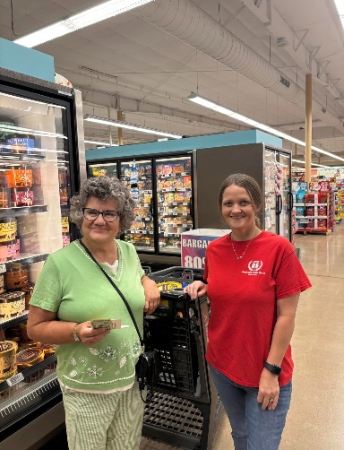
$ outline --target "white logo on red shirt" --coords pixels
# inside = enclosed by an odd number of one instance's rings
[[[263,261],[256,260],[254,261],[250,261],[248,265],[248,267],[249,271],[242,271],[243,274],[252,275],[256,276],[259,275],[265,275],[265,272],[262,272],[261,269],[263,266]]]
[[[263,262],[261,261],[250,261],[250,263],[248,265],[248,269],[253,272],[253,271],[255,272],[259,271],[262,267],[263,266]]]

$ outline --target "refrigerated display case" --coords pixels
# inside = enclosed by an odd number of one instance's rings
[[[83,141],[81,94],[77,91],[5,70],[0,68],[0,447],[19,450],[39,448],[45,441],[47,435],[62,426],[64,418],[59,385],[55,374],[56,358],[54,354],[54,346],[31,341],[27,336],[26,323],[29,312],[29,300],[35,283],[47,256],[79,236],[76,228],[69,223],[69,198],[79,190],[80,183],[86,176],[86,170]]]
[[[163,262],[180,265],[181,241],[181,233],[194,228],[210,228],[221,229],[227,227],[221,216],[218,201],[219,190],[224,179],[232,173],[245,173],[255,178],[262,189],[264,203],[259,214],[262,229],[282,235],[292,242],[292,218],[293,200],[291,192],[291,153],[287,150],[262,143],[258,143],[193,149],[182,152],[166,153],[162,152],[157,156],[158,143],[155,144],[154,153],[149,154],[149,144],[129,146],[116,147],[116,152],[129,155],[132,150],[132,158],[128,156],[96,160],[97,149],[87,153],[88,176],[92,176],[94,167],[100,168],[110,164],[117,165],[117,176],[123,180],[131,190],[133,197],[137,202],[136,217],[132,230],[124,234],[123,238],[133,243],[139,252],[140,258],[144,263]],[[149,188],[147,187],[143,167],[149,171]],[[90,153],[93,159],[88,160]]]
[[[191,156],[182,156],[184,157],[166,158],[161,158],[156,160],[156,171],[155,171],[157,190],[157,200],[158,238],[158,251],[173,254],[180,254],[180,236],[182,232],[189,230],[193,228],[192,193]]]

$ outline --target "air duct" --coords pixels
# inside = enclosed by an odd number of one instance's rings
[[[163,30],[228,67],[238,72],[272,92],[301,107],[305,106],[305,92],[295,83],[285,78],[283,74],[262,57],[215,20],[190,0],[156,0],[148,5],[136,8],[132,13],[136,16]],[[328,124],[342,130],[344,125],[336,116],[327,111],[326,115],[321,114],[322,120]],[[321,112],[322,105],[313,99],[313,112]]]

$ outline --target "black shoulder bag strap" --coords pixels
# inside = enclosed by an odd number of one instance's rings
[[[91,258],[97,265],[111,284],[117,292],[123,301],[129,313],[136,330],[140,340],[140,343],[142,348],[142,352],[144,352],[144,341],[142,338],[140,333],[135,319],[131,309],[127,301],[124,296],[120,290],[116,285],[111,278],[107,273],[101,266],[81,240],[79,240],[80,245],[82,246]]]

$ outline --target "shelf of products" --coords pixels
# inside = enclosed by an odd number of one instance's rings
[[[191,160],[190,156],[160,160],[156,167],[156,172],[158,216],[159,250],[168,253],[179,253],[181,246],[181,233],[189,230],[193,228],[192,206],[192,191]]]
[[[124,239],[134,245],[137,250],[151,251],[152,253],[155,249],[154,244],[154,221],[152,201],[153,192],[152,181],[152,165],[151,160],[142,160],[138,162],[133,161],[121,163],[121,172],[120,179],[130,191],[132,197],[136,204],[134,211],[135,219],[130,229],[124,233]]]
[[[297,223],[297,232],[306,233],[321,233],[328,234],[334,231],[335,225],[335,218],[334,195],[332,188],[329,182],[312,183],[308,187],[308,183],[299,183],[294,183],[295,201],[294,205],[295,211],[295,216]],[[310,186],[312,190],[308,190]]]
[[[60,104],[44,103],[42,95],[39,101],[31,100],[22,96],[5,94],[0,90],[0,291],[0,446],[3,439],[8,437],[7,429],[14,430],[18,421],[42,407],[45,401],[61,394],[56,378],[55,368],[56,364],[55,346],[30,340],[26,330],[29,313],[29,302],[40,271],[48,255],[70,242],[69,209],[69,199],[71,195],[71,181],[69,165],[70,149],[67,134],[67,107]]]

